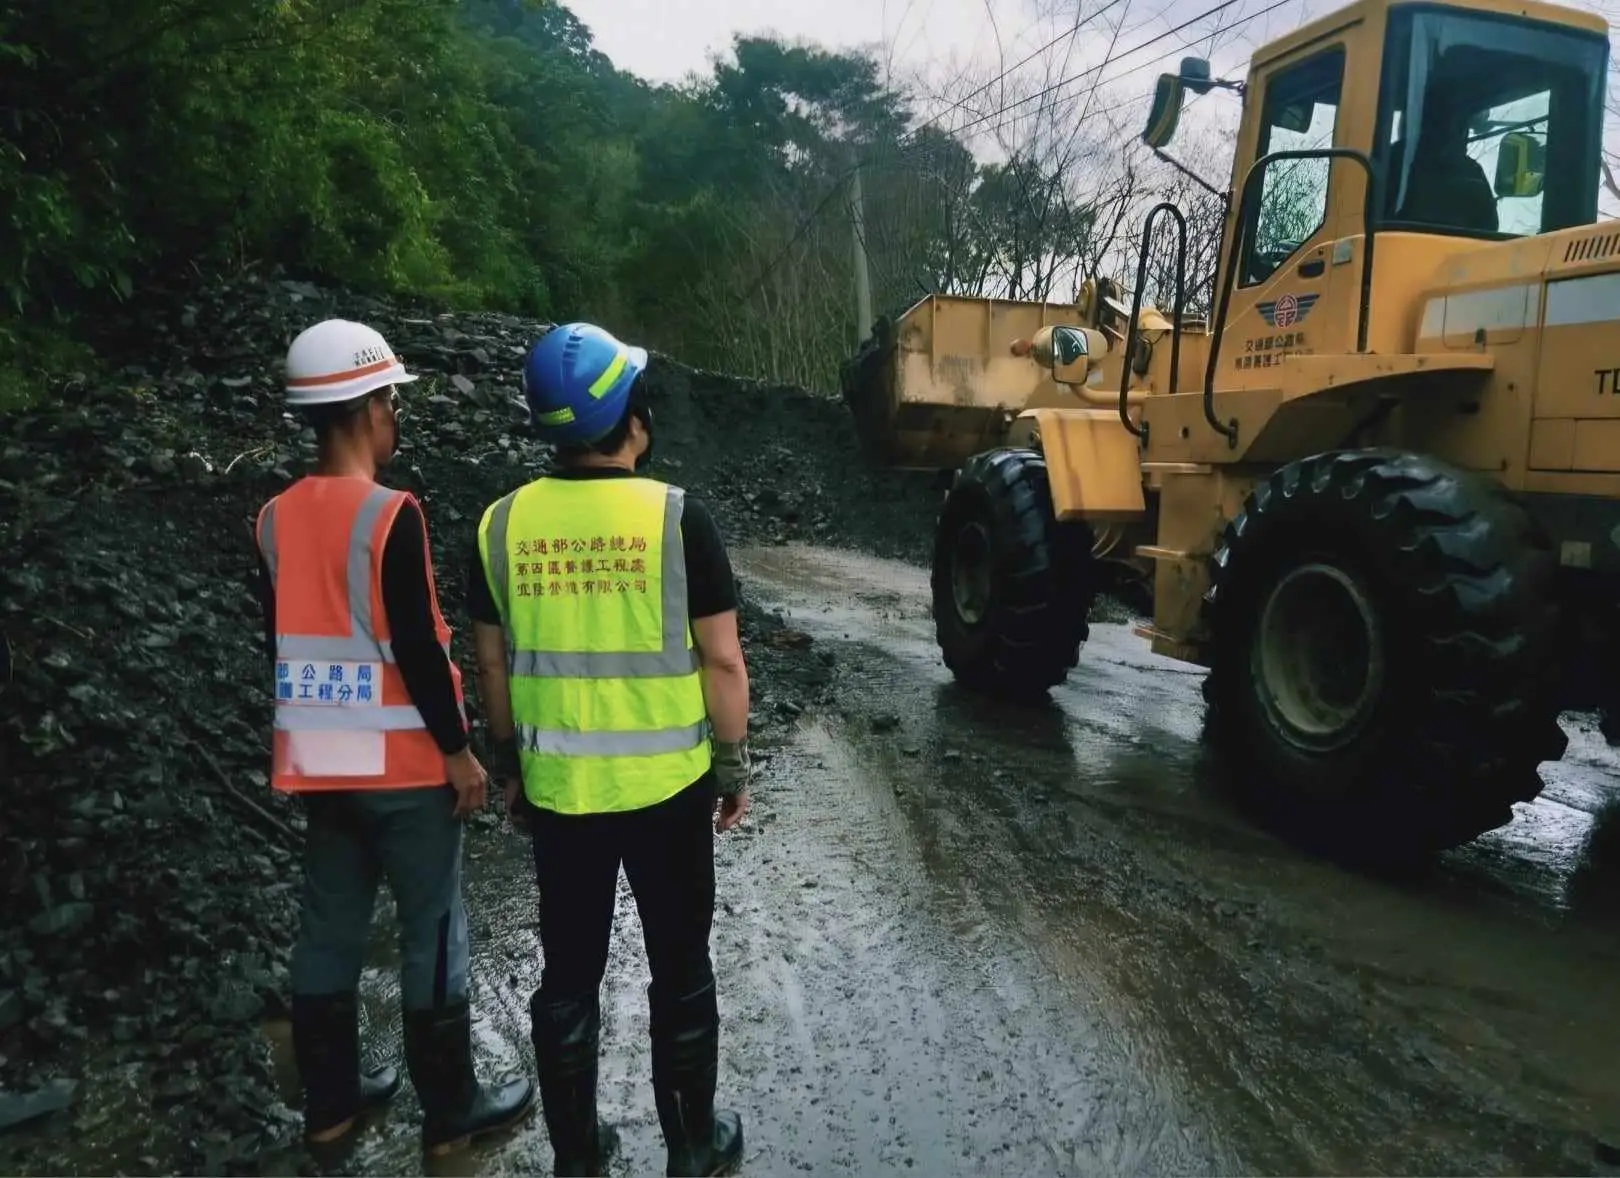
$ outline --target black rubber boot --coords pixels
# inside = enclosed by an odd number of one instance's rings
[[[405,1058],[424,1113],[421,1144],[428,1154],[435,1157],[457,1152],[476,1139],[514,1126],[533,1108],[535,1092],[531,1079],[524,1077],[488,1086],[481,1085],[475,1075],[471,1050],[470,1009],[465,999],[436,1009],[404,1012]]]
[[[544,1003],[538,990],[531,998],[532,1039],[536,1055],[542,1106],[555,1159],[554,1173],[559,1176],[599,1176],[606,1173],[607,1163],[618,1138],[611,1128],[600,1124],[597,1114],[597,1091],[600,1015],[599,996],[595,993],[584,999]]]
[[[652,1072],[656,1106],[668,1151],[667,1176],[705,1176],[731,1174],[740,1162],[744,1146],[741,1118],[735,1111],[714,1109],[718,1055],[718,1013],[714,982],[689,994],[665,999],[649,988],[652,1049]]]
[[[304,1091],[305,1137],[311,1144],[328,1145],[347,1137],[363,1114],[384,1106],[399,1090],[401,1078],[397,1068],[385,1066],[361,1071],[357,997],[352,993],[317,995],[294,995],[291,1002],[292,1036],[295,1059]]]

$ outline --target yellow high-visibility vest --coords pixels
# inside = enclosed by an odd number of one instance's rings
[[[712,766],[710,731],[687,604],[687,577],[681,531],[684,491],[651,479],[611,477],[596,479],[541,478],[515,490],[486,509],[478,530],[479,555],[504,625],[513,712],[526,797],[539,808],[570,814],[632,811],[664,801],[700,778]]]

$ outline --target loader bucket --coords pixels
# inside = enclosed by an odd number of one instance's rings
[[[951,471],[973,454],[1000,444],[1011,422],[1033,397],[1053,398],[1060,393],[1049,372],[1028,358],[1011,355],[1012,341],[1031,338],[1042,326],[1082,322],[1074,307],[1061,304],[929,294],[895,320],[879,320],[872,336],[842,368],[842,394],[853,416],[862,448],[871,461],[890,468]]]

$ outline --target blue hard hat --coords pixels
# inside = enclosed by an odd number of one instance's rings
[[[540,338],[530,350],[523,368],[523,393],[535,430],[544,440],[557,444],[591,444],[608,434],[623,417],[633,383],[646,368],[649,358],[645,349],[626,345],[603,329],[589,323],[577,322],[556,327]]]

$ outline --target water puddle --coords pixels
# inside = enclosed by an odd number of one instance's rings
[[[1380,1169],[1582,1171],[1591,1167],[1590,1134],[1620,1128],[1620,1026],[1608,998],[1620,969],[1620,832],[1611,751],[1573,722],[1570,755],[1544,769],[1549,788],[1509,825],[1448,856],[1418,880],[1375,880],[1306,856],[1253,827],[1226,802],[1201,737],[1200,669],[1158,658],[1126,626],[1095,625],[1079,667],[1043,709],[1008,709],[956,690],[933,645],[925,571],[849,555],[790,548],[741,555],[739,565],[797,626],[838,647],[838,738],[899,799],[938,900],[974,897],[955,927],[967,943],[1010,930],[1126,1048],[1131,1064],[1158,1084],[1179,1075],[1253,1169],[1295,1172]]]

